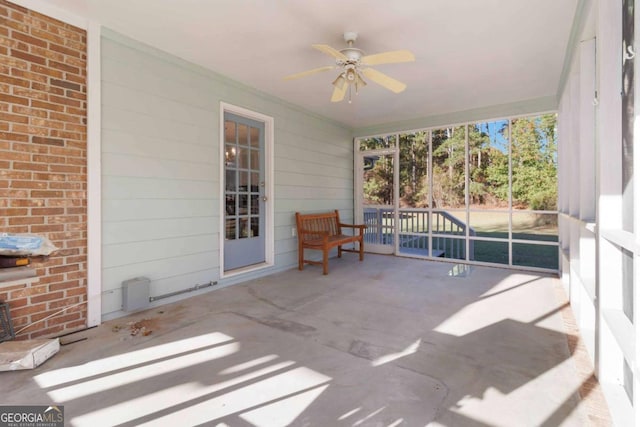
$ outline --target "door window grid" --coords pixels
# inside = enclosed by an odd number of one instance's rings
[[[233,240],[257,237],[261,234],[259,217],[260,213],[260,133],[259,129],[243,124],[239,124],[231,120],[225,120],[225,201],[226,205],[225,214],[225,240]]]

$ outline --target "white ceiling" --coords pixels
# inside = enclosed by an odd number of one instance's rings
[[[537,98],[556,94],[563,65],[565,53],[578,0],[205,0],[49,0],[49,2],[73,13],[94,19],[111,29],[205,67],[252,87],[352,127],[360,127]],[[356,45],[368,54],[407,48],[417,56],[414,63],[380,65],[375,68],[408,84],[406,92],[394,94],[371,82],[350,104],[329,102],[337,71],[330,71],[291,81],[283,81],[284,76],[304,70],[334,64],[332,58],[312,48],[310,44],[323,43],[339,49],[345,47],[342,35],[345,30],[360,33]]]

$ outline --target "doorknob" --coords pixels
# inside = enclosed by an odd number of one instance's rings
[[[262,200],[266,202],[268,199],[265,195],[264,197],[263,195]]]

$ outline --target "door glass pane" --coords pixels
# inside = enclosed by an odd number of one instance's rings
[[[244,215],[248,214],[248,196],[245,194],[240,194],[238,197],[239,202],[238,205],[238,214],[240,215]]]
[[[237,238],[236,235],[236,220],[234,219],[226,219],[225,224],[226,224],[225,231],[225,236],[226,240],[234,240]]]
[[[225,166],[231,168],[237,167],[236,166],[236,154],[237,150],[235,144],[226,144],[225,147]]]
[[[227,169],[226,173],[225,171],[225,176],[224,187],[226,191],[236,191],[237,186],[236,179],[236,171]]]
[[[240,226],[239,227],[239,238],[242,239],[250,237],[250,231],[248,218],[240,218],[239,221]]]
[[[250,189],[248,188],[249,178],[249,173],[245,171],[240,171],[239,170],[238,175],[240,179],[238,191],[242,192],[246,192]]]
[[[260,191],[259,182],[259,173],[255,172],[251,172],[250,177],[251,192],[256,192]]]
[[[236,123],[232,121],[225,121],[225,142],[229,142],[234,143],[236,142]]]
[[[255,149],[251,149],[250,152],[250,168],[254,170],[259,170],[260,166],[259,161],[259,151]]]
[[[248,126],[244,124],[238,124],[238,144],[242,146],[248,146],[249,144],[249,133]]]
[[[260,236],[259,218],[253,217],[251,219],[251,229],[252,237],[256,237]]]
[[[254,215],[258,215],[259,213],[259,196],[257,195],[251,195],[251,214]]]
[[[229,192],[233,192],[237,191],[236,172],[235,170],[231,169],[227,169],[225,175],[225,190]]]
[[[432,130],[432,156],[433,162],[432,171],[433,175],[432,184],[432,206],[439,209],[456,208],[465,208],[465,126],[454,127]]]
[[[247,148],[239,147],[237,156],[238,160],[238,168],[244,169],[248,169],[249,167],[249,151]]]
[[[226,215],[230,216],[231,215],[235,215],[236,213],[236,195],[232,194],[227,194],[226,197]]]
[[[258,128],[252,127],[250,129],[250,143],[251,147],[255,148],[259,148],[260,144],[260,133]]]

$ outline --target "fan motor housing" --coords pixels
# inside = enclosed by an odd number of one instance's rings
[[[345,55],[349,59],[345,62],[347,63],[351,63],[355,64],[359,63],[363,55],[364,57],[364,53],[362,50],[355,48],[351,47],[340,50],[340,52]]]

